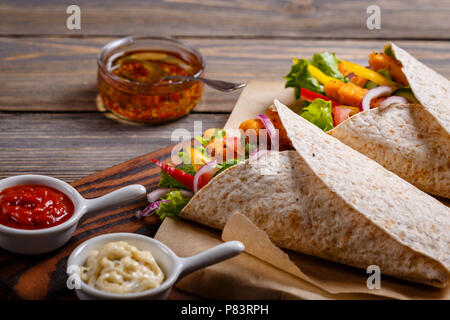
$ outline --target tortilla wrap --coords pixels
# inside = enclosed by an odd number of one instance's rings
[[[402,63],[402,69],[409,82],[415,96],[423,106],[410,104],[406,105],[392,105],[384,108],[380,107],[359,113],[343,122],[328,133],[382,165],[422,190],[441,197],[450,198],[450,102],[450,82],[446,79],[414,58],[404,50],[393,44],[388,44],[398,61]]]
[[[365,269],[370,265],[379,265],[381,273],[438,287],[446,287],[449,277],[450,209],[373,161],[337,140],[276,101],[276,107],[284,127],[296,151],[269,152],[258,157],[257,161],[251,160],[235,165],[215,177],[193,197],[181,213],[181,217],[221,230],[230,216],[237,212],[242,213],[269,235],[270,239],[280,247]]]

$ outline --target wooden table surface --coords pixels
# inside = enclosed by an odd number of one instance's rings
[[[0,79],[2,86],[0,93],[0,178],[24,173],[49,175],[71,182],[114,165],[172,144],[171,134],[175,128],[185,128],[192,132],[195,120],[203,120],[203,129],[223,126],[240,93],[223,93],[206,88],[202,100],[191,114],[175,122],[158,126],[130,126],[110,119],[107,114],[96,109],[96,58],[102,46],[114,39],[127,35],[172,36],[190,42],[200,50],[207,62],[207,77],[233,81],[249,81],[253,79],[278,80],[289,71],[292,57],[311,57],[313,53],[322,50],[334,51],[340,58],[365,63],[370,52],[381,48],[386,41],[394,41],[426,64],[450,79],[450,1],[394,0],[364,1],[300,0],[234,0],[230,1],[212,0],[133,0],[129,1],[83,0],[74,1],[81,9],[81,30],[67,30],[66,25],[68,2],[53,0],[40,4],[36,1],[12,0],[0,2]],[[366,26],[367,6],[377,4],[381,9],[381,30],[368,30]]]
[[[74,1],[81,7],[81,30],[67,30],[66,25],[66,3],[57,0],[45,1],[0,1],[0,117],[0,178],[27,173],[51,175],[69,182],[135,157],[171,144],[171,132],[177,128],[185,128],[192,131],[194,120],[203,120],[203,128],[223,126],[240,93],[223,93],[206,88],[203,98],[192,114],[176,122],[154,127],[128,126],[109,119],[96,109],[96,57],[102,46],[111,40],[123,36],[136,34],[173,36],[189,42],[198,47],[207,61],[206,73],[209,77],[234,81],[249,81],[253,79],[278,80],[289,71],[292,57],[309,57],[318,50],[334,50],[339,57],[361,62],[367,61],[367,54],[372,50],[380,48],[388,40],[393,40],[445,76],[450,78],[450,1],[375,1],[382,9],[380,30],[368,30],[366,26],[367,8],[372,1],[276,0],[225,1],[209,0],[128,1],[84,0]]]

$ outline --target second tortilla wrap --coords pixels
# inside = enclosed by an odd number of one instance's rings
[[[408,81],[415,96],[423,106],[410,104],[406,105],[392,105],[384,108],[380,107],[359,113],[343,122],[328,133],[379,163],[383,166],[424,191],[441,197],[450,198],[450,102],[450,82],[442,76],[417,60],[404,50],[394,44],[390,43],[385,47],[390,47],[397,60],[402,63],[402,69]]]
[[[449,279],[450,213],[447,207],[366,157],[328,135],[281,104],[276,102],[277,110],[296,151],[272,152],[262,155],[256,162],[248,161],[234,166],[215,177],[193,197],[181,213],[181,217],[221,230],[230,216],[237,212],[244,214],[269,235],[273,242],[281,247],[365,269],[370,265],[378,265],[382,273],[413,281],[440,287],[447,286]]]

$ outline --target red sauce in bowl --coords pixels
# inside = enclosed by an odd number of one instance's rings
[[[31,230],[49,228],[60,224],[68,220],[74,214],[74,206],[70,198],[62,192],[48,186],[27,184],[28,185],[20,185],[7,188],[0,192],[0,224],[14,228]]]

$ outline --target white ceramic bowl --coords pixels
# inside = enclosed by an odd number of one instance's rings
[[[72,201],[74,205],[74,212],[71,218],[61,224],[48,228],[33,230],[26,230],[9,227],[0,224],[0,247],[12,252],[22,254],[40,254],[54,250],[65,244],[71,237],[76,228],[81,217],[86,214],[104,209],[143,197],[146,193],[145,187],[141,185],[131,185],[114,191],[101,197],[93,199],[85,199],[81,195],[75,188],[65,182],[58,179],[47,176],[37,175],[20,175],[7,178],[0,181],[0,191],[13,186],[25,184],[35,184],[44,185],[59,190],[68,196]]]
[[[92,238],[86,241],[76,248],[69,257],[67,264],[67,272],[69,277],[77,276],[76,272],[77,268],[83,266],[91,252],[98,249],[107,243],[117,241],[125,241],[141,250],[146,250],[151,252],[157,263],[165,274],[165,281],[158,287],[137,293],[119,294],[102,291],[90,286],[84,282],[78,277],[79,287],[75,289],[78,298],[83,300],[120,299],[166,299],[175,283],[184,276],[194,271],[230,258],[236,256],[244,250],[244,245],[238,241],[232,241],[226,242],[191,257],[183,258],[179,257],[169,248],[161,242],[147,236],[133,233],[111,233]]]

